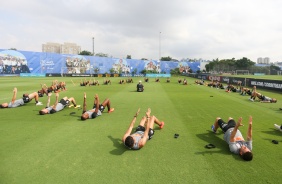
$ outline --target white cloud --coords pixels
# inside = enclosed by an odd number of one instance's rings
[[[234,57],[238,59],[246,57],[254,61],[259,57],[270,57],[271,61],[282,61],[282,46],[281,42],[282,36],[282,22],[280,18],[282,13],[282,2],[274,0],[251,0],[247,1],[239,0],[235,1],[231,0],[177,0],[173,1],[149,0],[140,1],[136,0],[106,0],[102,1],[92,0],[47,0],[43,1],[31,0],[22,1],[16,0],[1,2],[0,13],[0,33],[0,48],[4,49],[13,48],[30,51],[41,51],[41,44],[48,42],[74,42],[81,46],[83,50],[92,51],[92,37],[95,37],[95,52],[102,52],[117,57],[125,57],[129,55],[136,59],[146,58],[159,59],[159,40],[161,44],[161,56],[170,56],[177,59],[188,58],[221,59]]]

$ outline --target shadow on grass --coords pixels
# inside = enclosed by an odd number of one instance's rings
[[[269,141],[271,144],[273,140],[278,140],[276,141],[282,142],[282,140],[281,139],[279,140],[275,139],[279,137],[280,139],[282,134],[282,132],[279,131],[279,130],[272,128],[268,131],[260,131],[263,133],[269,134],[274,136],[276,137],[272,139],[268,138],[262,138],[265,140]]]
[[[216,146],[215,148],[210,149],[206,149],[206,151],[201,152],[197,152],[194,154],[202,154],[200,155],[208,154],[212,154],[216,153],[227,154],[229,155],[230,154],[229,152],[227,143],[223,140],[223,135],[222,133],[218,133],[216,134],[211,131],[207,131],[207,133],[200,134],[196,134],[196,136],[206,142],[206,144],[202,146],[205,147],[205,145],[210,144],[210,143]]]
[[[281,132],[278,130],[274,128],[270,128],[270,130],[268,131],[262,131],[260,132],[264,133],[277,136],[281,136],[282,134],[282,132]]]
[[[113,146],[116,148],[114,150],[110,151],[111,154],[116,155],[122,155],[126,150],[127,152],[127,150],[122,143],[122,140],[118,138],[113,138],[112,136],[108,136],[108,138],[113,142]]]

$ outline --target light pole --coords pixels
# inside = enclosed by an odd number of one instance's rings
[[[159,62],[161,59],[161,32],[159,32]]]
[[[93,57],[94,55],[94,37],[92,38],[93,42]]]

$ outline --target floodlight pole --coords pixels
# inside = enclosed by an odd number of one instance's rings
[[[161,59],[161,32],[159,32],[159,62]]]
[[[94,37],[92,38],[93,42],[93,57],[94,55]]]

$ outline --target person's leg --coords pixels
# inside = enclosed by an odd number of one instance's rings
[[[223,129],[227,124],[219,117],[217,117],[214,123],[211,128],[214,133],[216,133],[216,132],[219,127],[223,130]],[[230,116],[228,119],[228,121],[232,119]]]
[[[28,95],[28,96],[31,102],[32,99],[35,99],[36,103],[38,103],[39,96],[37,92],[34,92]]]
[[[153,115],[154,116],[151,116],[148,120],[148,125],[146,126],[149,126],[152,130],[155,123],[156,124],[161,128],[163,128],[164,124],[164,122],[161,122],[157,117]]]
[[[115,111],[113,110],[115,109],[110,107],[111,104],[109,99],[108,98],[104,100],[102,104],[105,108],[107,105],[108,112],[110,112]]]
[[[146,116],[143,116],[139,124],[141,126],[145,127],[146,119],[147,121]]]
[[[75,109],[76,108],[80,107],[80,105],[77,105],[75,99],[72,97],[68,98],[68,99],[71,103],[72,101],[72,103]],[[71,107],[70,105],[69,107]]]

